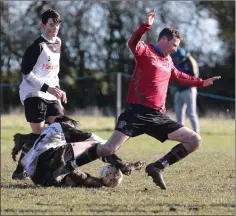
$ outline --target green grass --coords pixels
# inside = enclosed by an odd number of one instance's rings
[[[125,176],[121,185],[116,188],[87,189],[83,188],[43,188],[34,186],[30,181],[14,181],[10,178],[17,164],[11,158],[10,153],[13,145],[12,136],[17,132],[27,133],[31,131],[25,120],[23,115],[1,116],[1,215],[234,215],[235,211],[235,198],[234,194],[235,186],[235,168],[234,164],[235,148],[235,131],[234,120],[215,119],[200,119],[201,133],[203,143],[200,149],[183,160],[166,169],[164,176],[168,188],[165,192],[155,186],[150,177],[147,177],[143,170],[135,172],[130,176]],[[142,136],[130,139],[117,153],[125,161],[145,160],[149,163],[154,161],[170,150],[177,143],[168,141],[163,144],[148,136],[142,134]],[[108,140],[114,126],[114,118],[74,116],[75,119],[80,120],[82,129],[91,131]],[[80,168],[83,170],[97,176],[103,164],[100,160]]]

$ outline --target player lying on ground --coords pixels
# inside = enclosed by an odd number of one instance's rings
[[[88,148],[98,143],[101,144],[107,142],[94,134],[88,132],[84,132],[76,128],[77,122],[65,116],[61,116],[56,118],[54,123],[51,124],[47,127],[36,141],[33,146],[25,155],[22,159],[21,162],[28,175],[34,183],[43,186],[57,186],[68,185],[68,181],[72,181],[76,186],[97,187],[101,187],[102,185],[100,179],[91,176],[77,169],[77,170],[69,175],[59,184],[53,179],[53,172],[68,161],[73,159],[82,153]],[[120,169],[123,174],[130,175],[133,170],[140,170],[146,162],[140,161],[133,163],[125,163],[118,157],[115,154],[110,156],[99,158],[104,162],[109,163],[119,169]],[[24,145],[24,149],[27,150],[27,149]]]

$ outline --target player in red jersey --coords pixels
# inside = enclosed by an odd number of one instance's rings
[[[182,37],[178,30],[173,28],[164,28],[160,33],[156,44],[154,45],[148,43],[140,40],[146,31],[150,30],[156,14],[154,10],[147,15],[147,21],[142,24],[129,40],[128,45],[134,55],[136,61],[136,65],[129,88],[126,102],[127,104],[124,112],[119,117],[115,130],[110,138],[105,145],[94,145],[74,160],[69,162],[54,172],[54,178],[59,182],[67,174],[73,171],[77,166],[81,166],[90,162],[102,156],[111,155],[119,149],[130,137],[134,137],[143,134],[147,134],[162,142],[169,140],[181,142],[173,147],[170,152],[155,162],[150,164],[146,168],[146,173],[153,178],[154,183],[162,189],[166,189],[166,185],[163,178],[163,172],[164,168],[173,164],[184,158],[189,154],[198,149],[201,143],[201,136],[192,130],[170,119],[165,113],[165,102],[169,79],[183,85],[199,87],[205,87],[214,83],[212,82],[221,78],[219,76],[210,78],[205,80],[186,74],[176,69],[173,64],[170,54],[175,52],[181,41]]]

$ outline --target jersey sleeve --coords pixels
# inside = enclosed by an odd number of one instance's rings
[[[41,53],[42,49],[41,45],[39,43],[35,43],[28,47],[23,57],[21,67],[21,72],[23,76],[23,77],[28,83],[34,87],[39,89],[44,92],[46,92],[49,86],[41,80],[34,74],[33,69]]]
[[[151,27],[152,26],[144,23],[133,33],[133,35],[131,37],[128,42],[128,46],[134,55],[139,56],[143,54],[145,50],[145,46],[144,42],[140,41],[141,39],[147,31],[149,31]]]
[[[67,143],[78,142],[84,141],[91,137],[92,135],[91,133],[82,131],[70,126],[70,125],[62,123],[61,124],[64,134],[65,138]]]
[[[203,87],[203,82],[205,82],[201,79],[197,77],[192,76],[180,71],[176,68],[175,67],[172,62],[171,75],[170,80],[171,80],[177,83],[185,86],[196,87]]]

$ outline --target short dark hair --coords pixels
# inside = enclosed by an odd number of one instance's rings
[[[158,42],[163,36],[166,36],[168,40],[169,41],[173,39],[174,38],[180,39],[180,41],[184,39],[183,38],[179,31],[177,29],[173,28],[164,28],[159,34],[158,38]]]
[[[61,123],[59,122],[63,123],[66,123],[74,127],[78,127],[79,121],[74,120],[68,117],[68,116],[62,115],[60,115],[56,117],[54,121],[55,122]]]
[[[61,23],[61,21],[60,16],[58,12],[52,9],[49,9],[47,10],[41,15],[42,23],[45,24],[48,22],[48,19],[53,18],[51,19],[55,22],[53,23]]]

